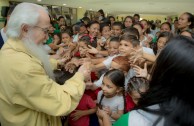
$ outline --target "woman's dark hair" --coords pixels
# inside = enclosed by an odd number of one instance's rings
[[[123,72],[123,71],[117,69],[113,69],[108,71],[107,71],[104,76],[104,77],[108,77],[111,81],[112,83],[118,87],[122,87],[123,89],[122,93],[123,93],[124,104],[125,106],[125,100],[126,102],[125,97],[125,76]],[[102,95],[99,103],[99,106],[101,106],[102,98],[103,100],[104,95]],[[125,107],[124,106],[124,111],[125,111]]]
[[[194,28],[194,15],[190,14],[192,13],[186,12],[184,14],[188,15],[188,22],[192,22],[191,23],[189,26],[190,29]]]
[[[137,37],[137,36],[132,35],[128,34],[124,34],[120,37],[120,41],[124,40],[128,42],[131,42],[133,46],[133,47],[137,47],[140,43],[140,42]]]
[[[107,17],[109,18],[110,21],[110,18],[113,18],[115,22],[115,18],[116,17],[112,16]]]
[[[143,19],[142,18],[141,22],[144,21],[146,22],[148,26],[150,25],[148,21],[149,20]],[[151,32],[149,27],[148,27],[145,32],[145,33],[149,34]]]
[[[156,61],[153,67],[153,71],[151,73],[151,78],[149,87],[148,91],[144,94],[142,96],[137,107],[146,111],[150,112],[150,108],[146,110],[147,106],[158,104],[160,105],[160,109],[157,111],[152,109],[151,111],[156,113],[157,112],[162,116],[164,116],[166,121],[165,125],[168,126],[174,125],[179,126],[190,126],[194,125],[194,100],[191,98],[194,94],[193,90],[194,72],[194,57],[193,59],[194,51],[194,41],[188,37],[181,36],[177,36],[177,37],[171,40],[167,45],[161,52]]]

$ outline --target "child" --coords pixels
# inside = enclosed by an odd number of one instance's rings
[[[126,96],[129,97],[125,99],[127,100],[126,103],[127,101],[126,111],[129,111],[133,109],[135,105],[137,105],[142,93],[144,93],[148,90],[149,84],[148,80],[145,78],[139,77],[133,76],[135,77],[132,77],[128,83],[128,87],[127,91],[128,95]]]
[[[105,75],[103,79],[103,83],[101,87],[102,89],[103,90],[98,93],[98,97],[97,100],[100,107],[102,109],[108,114],[112,123],[113,124],[124,112],[124,85],[125,77],[123,72],[117,69],[113,69],[109,71],[105,74]],[[101,126],[102,126],[102,121],[99,117],[99,122]]]
[[[70,114],[68,120],[69,125],[72,126],[89,126],[89,115],[95,113],[96,111],[96,104],[92,99],[91,97],[85,94],[84,94],[81,99],[76,109],[71,113]],[[62,85],[63,83],[64,85],[64,82],[70,78],[75,74],[77,69],[72,72],[74,73],[69,73],[68,71],[64,71],[64,72],[57,70],[54,71],[54,74],[57,82]],[[65,118],[62,118],[62,121],[64,121],[63,119]]]
[[[112,26],[112,28],[111,33],[112,31],[111,36],[118,37],[122,34],[122,23],[120,22],[114,22]]]

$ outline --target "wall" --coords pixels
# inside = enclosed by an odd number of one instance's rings
[[[82,8],[77,8],[77,21],[78,21],[83,18],[86,11],[86,9]]]
[[[2,5],[3,6],[9,6],[9,1],[7,0],[0,0],[0,12],[1,12]],[[5,18],[1,17],[1,14],[0,14],[0,27],[1,29],[4,25],[4,21],[1,21]]]

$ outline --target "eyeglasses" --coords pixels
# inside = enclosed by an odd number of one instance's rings
[[[49,32],[48,28],[44,28],[37,26],[33,26],[39,28],[46,34],[50,33]]]

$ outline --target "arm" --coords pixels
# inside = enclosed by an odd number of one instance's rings
[[[40,63],[35,60],[34,61],[30,60],[27,61],[22,61],[26,64],[25,65],[21,71],[20,68],[17,68],[19,72],[22,72],[18,78],[20,81],[20,83],[17,83],[16,88],[15,87],[16,92],[13,98],[12,97],[12,102],[15,104],[20,105],[33,110],[42,112],[48,114],[48,115],[57,116],[67,115],[68,114],[76,108],[84,92],[85,88],[84,78],[86,71],[86,69],[81,69],[79,70],[84,72],[80,73],[82,72],[77,72],[71,79],[67,80],[65,84],[64,85],[60,85],[55,82],[51,79],[45,73],[45,71]]]
[[[77,120],[83,116],[86,116],[92,114],[96,112],[96,108],[91,108],[93,109],[83,110],[75,110],[75,113],[71,114],[71,117],[73,117],[73,120]]]
[[[113,113],[109,116],[111,117],[115,120],[118,120],[121,116],[122,114],[123,116],[124,110],[118,110],[117,113]]]

